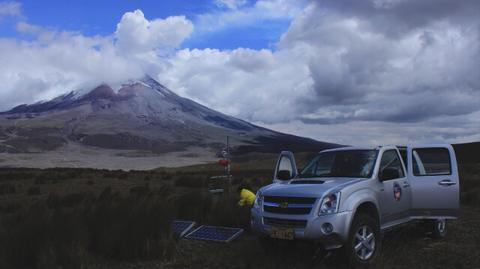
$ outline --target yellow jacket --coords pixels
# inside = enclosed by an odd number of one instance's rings
[[[242,206],[247,205],[251,207],[253,205],[255,198],[255,194],[249,190],[247,189],[242,189],[240,193],[240,199],[238,203],[239,206]]]

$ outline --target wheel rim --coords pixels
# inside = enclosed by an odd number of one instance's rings
[[[437,229],[439,233],[444,233],[446,229],[446,221],[444,220],[437,220],[436,223]]]
[[[355,234],[355,239],[353,244],[353,248],[356,255],[360,260],[364,261],[369,259],[374,254],[375,250],[375,235],[372,229],[368,226],[365,225],[360,227]]]

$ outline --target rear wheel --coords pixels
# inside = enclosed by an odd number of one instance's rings
[[[381,248],[381,237],[378,220],[366,214],[361,213],[355,216],[351,228],[350,227],[349,239],[344,247],[347,260],[347,266],[350,268],[366,268],[372,266],[375,262]]]
[[[427,223],[427,228],[430,233],[432,237],[433,238],[440,239],[445,237],[447,233],[447,223],[445,219],[439,219],[435,220],[429,220]]]

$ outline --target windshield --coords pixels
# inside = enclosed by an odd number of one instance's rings
[[[367,178],[371,177],[375,163],[378,154],[378,150],[342,150],[338,151],[332,151],[320,153],[311,160],[300,173],[299,177],[303,178],[316,177],[346,177]]]

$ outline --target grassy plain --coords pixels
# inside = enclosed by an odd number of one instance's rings
[[[248,182],[254,190],[270,182],[276,156],[269,154],[243,157],[234,161],[231,172],[235,175],[230,195],[214,196],[208,192],[208,177],[222,173],[222,169],[215,164],[146,171],[117,171],[86,169],[0,169],[0,268],[337,268],[338,260],[333,257],[322,259],[315,255],[315,248],[308,243],[282,244],[265,251],[249,231],[248,210],[237,206],[236,186],[242,182]],[[385,235],[383,252],[379,262],[379,268],[480,268],[480,164],[461,164],[461,194],[462,208],[459,220],[450,222],[448,236],[442,240],[433,240],[426,235],[421,225],[411,225]],[[191,219],[203,224],[214,224],[244,228],[246,232],[241,237],[229,244],[224,244],[176,239],[169,231],[169,224],[172,219]],[[299,156],[299,162],[304,163],[309,154]]]

